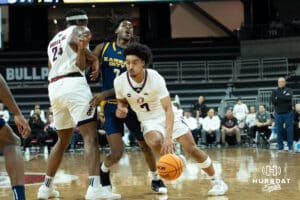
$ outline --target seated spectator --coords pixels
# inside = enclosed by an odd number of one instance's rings
[[[294,140],[298,141],[300,138],[300,104],[296,104],[295,107],[294,122]]]
[[[219,149],[220,147],[221,142],[220,125],[220,121],[219,117],[215,115],[215,112],[213,108],[211,108],[210,110],[209,108],[208,114],[204,119],[202,122],[202,143],[203,145],[207,145],[207,138],[210,137],[215,137],[216,139],[216,144]]]
[[[195,104],[193,109],[196,117],[197,119],[200,118],[205,118],[207,114],[208,110],[208,109],[205,103],[205,99],[204,96],[199,96],[198,98],[198,102]]]
[[[53,115],[51,114],[49,114],[47,118],[47,124],[46,122],[44,129],[45,134],[45,138],[46,142],[47,140],[52,141],[48,144],[48,148],[54,146],[54,145],[57,141],[58,137],[55,126],[54,127]]]
[[[252,137],[254,137],[256,136],[256,132],[260,133],[260,137],[261,136],[267,141],[271,134],[271,130],[269,128],[270,125],[272,124],[271,117],[270,113],[265,110],[265,106],[264,105],[260,105],[259,108],[259,110],[256,115],[256,125],[255,125],[252,133]]]
[[[37,114],[33,114],[33,116],[31,116],[29,120],[29,124],[31,129],[31,133],[30,135],[25,141],[24,147],[30,147],[33,139],[37,141],[38,145],[41,147],[43,146],[45,134],[44,133],[44,124],[39,115]]]
[[[237,100],[235,106],[234,104],[233,113],[234,117],[238,120],[238,126],[239,128],[243,128],[245,127],[245,123],[246,117],[249,112],[247,105],[243,103],[241,98],[239,97]]]
[[[80,133],[79,127],[75,127],[73,131],[73,133],[71,139],[70,147],[70,151],[74,151],[78,142],[81,141],[83,141],[82,135]]]
[[[37,104],[35,105],[33,110],[31,110],[30,115],[31,116],[35,115],[33,114],[38,114],[43,122],[46,123],[46,118],[44,110],[41,109],[39,104]]]
[[[192,115],[191,111],[185,111],[184,114],[184,119],[192,133],[193,136],[196,144],[198,144],[199,134],[200,130],[199,129],[198,123],[196,119],[197,118],[192,117]]]
[[[236,140],[236,141],[239,145],[241,141],[240,131],[237,120],[234,116],[232,110],[227,110],[226,114],[221,123],[222,143],[226,145],[227,147],[228,143],[226,140],[226,136],[235,136]]]
[[[7,123],[8,122],[10,118],[10,115],[7,109],[6,111],[4,108],[4,104],[2,103],[0,103],[0,118],[5,119],[3,120]]]
[[[245,126],[246,124],[246,129],[245,129],[250,136],[251,136],[255,125],[256,125],[256,110],[255,106],[250,106],[250,113],[247,115],[245,123],[246,123]]]

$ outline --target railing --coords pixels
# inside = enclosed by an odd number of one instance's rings
[[[272,91],[274,88],[262,88],[258,90],[258,93],[257,97],[253,97],[245,98],[242,99],[243,103],[245,103],[248,107],[253,106],[257,107],[260,105],[264,105],[267,111],[272,112],[274,111],[274,107],[271,101],[271,97]],[[218,114],[221,116],[224,116],[227,109],[232,108],[233,108],[236,102],[236,98],[223,98],[220,103],[218,110]],[[293,95],[292,104],[293,106],[298,103],[300,104],[300,95]]]
[[[207,81],[205,82],[214,81],[232,81],[247,80],[251,79],[256,80],[260,80],[272,78],[277,78],[280,76],[285,76],[289,75],[288,64],[288,58],[266,58],[264,59],[245,59],[231,60],[209,61],[184,61],[162,62],[157,62],[153,63],[153,68],[160,72],[166,79],[168,81],[178,82]]]

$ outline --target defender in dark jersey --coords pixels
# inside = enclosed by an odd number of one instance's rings
[[[100,170],[101,182],[102,186],[106,186],[111,188],[111,184],[109,176],[109,168],[121,159],[123,151],[123,143],[122,141],[124,122],[129,130],[135,137],[144,154],[145,158],[153,176],[151,186],[153,191],[160,193],[167,193],[167,189],[157,173],[156,168],[156,164],[154,154],[145,142],[141,130],[140,124],[134,111],[129,108],[129,113],[125,119],[120,119],[116,118],[115,113],[117,106],[117,102],[113,86],[114,78],[126,71],[125,60],[123,55],[123,51],[133,38],[133,26],[130,20],[124,19],[118,21],[115,31],[117,37],[115,41],[99,44],[94,50],[95,55],[99,57],[102,75],[102,92],[93,97],[91,102],[91,106],[96,106],[101,102],[101,106],[104,111],[105,119],[104,128],[107,134],[108,141],[111,149],[111,154],[109,154],[101,165]]]

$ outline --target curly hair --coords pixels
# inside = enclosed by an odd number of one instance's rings
[[[145,66],[148,66],[152,61],[152,53],[150,48],[146,45],[145,45],[138,43],[132,43],[128,45],[126,49],[125,49],[123,54],[125,58],[128,55],[134,55],[138,57],[145,62]]]

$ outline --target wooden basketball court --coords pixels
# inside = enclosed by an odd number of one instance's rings
[[[210,187],[210,183],[206,176],[200,169],[198,165],[189,159],[183,175],[177,180],[172,182],[166,182],[169,190],[168,195],[158,195],[152,192],[150,188],[150,176],[141,151],[134,151],[125,153],[119,164],[113,167],[111,175],[114,186],[114,191],[122,194],[122,199],[135,200],[194,200],[198,199],[219,200],[246,200],[283,199],[296,200],[300,199],[299,195],[300,187],[300,154],[277,153],[277,151],[251,148],[229,148],[218,150],[216,149],[206,150],[214,161],[217,173],[220,173],[229,187],[227,196],[213,197],[208,197],[207,192]],[[87,188],[87,175],[84,164],[83,153],[66,153],[64,160],[55,179],[56,185],[61,194],[61,199],[66,200],[84,200],[84,196]],[[25,162],[27,199],[30,200],[36,199],[36,194],[39,186],[43,179],[43,175],[46,165],[47,156],[41,155],[28,155]],[[12,194],[5,173],[3,158],[0,159],[0,200],[12,200]]]

